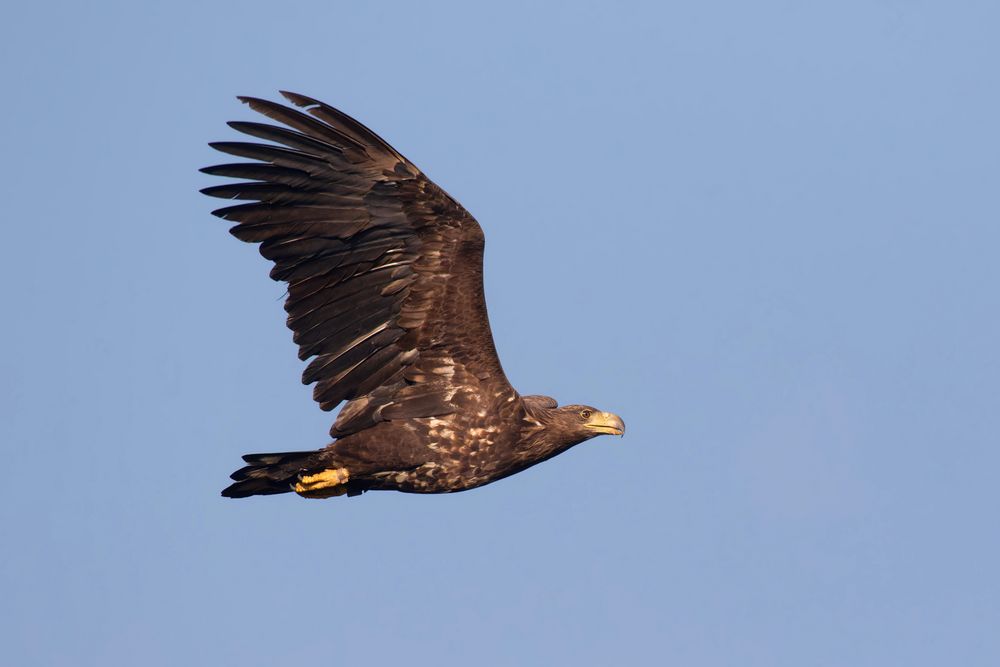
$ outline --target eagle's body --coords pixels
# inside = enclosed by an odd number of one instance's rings
[[[287,317],[302,359],[312,358],[302,382],[316,382],[314,397],[326,411],[347,400],[330,431],[335,441],[320,451],[244,456],[249,465],[233,474],[236,482],[222,493],[233,497],[294,491],[311,498],[387,489],[421,493],[454,492],[482,485],[517,472],[600,433],[622,433],[624,426],[618,417],[583,406],[557,407],[553,398],[520,396],[506,379],[492,340],[482,285],[484,237],[480,226],[460,205],[375,134],[343,113],[304,96],[284,94],[311,115],[263,100],[241,98],[253,108],[288,127],[231,122],[233,128],[274,144],[227,142],[212,144],[219,150],[258,162],[219,165],[202,171],[251,181],[206,188],[206,195],[253,201],[215,211],[218,216],[239,223],[230,231],[244,241],[261,243],[260,252],[275,264],[271,277],[288,283]]]

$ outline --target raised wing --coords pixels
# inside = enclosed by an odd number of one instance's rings
[[[489,326],[482,284],[483,232],[476,221],[465,209],[377,135],[342,112],[305,96],[282,92],[285,98],[308,113],[257,98],[240,97],[248,106],[285,126],[236,121],[228,124],[236,130],[271,143],[222,142],[210,144],[222,152],[254,161],[203,168],[208,173],[248,180],[203,189],[208,196],[251,201],[217,210],[213,214],[238,223],[230,230],[238,239],[260,244],[260,254],[274,262],[271,278],[289,283],[285,307],[301,360],[312,358],[302,377],[304,384],[315,383],[313,395],[325,411],[349,400],[330,432],[335,437],[358,431],[382,420],[432,416],[456,412],[466,396],[488,387],[494,395],[513,392],[501,368]]]

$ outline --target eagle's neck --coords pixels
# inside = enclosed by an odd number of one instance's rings
[[[557,455],[587,438],[580,438],[578,433],[560,422],[559,413],[551,410],[533,410],[526,412],[522,422],[521,437],[516,449],[518,458],[529,465],[540,462]]]

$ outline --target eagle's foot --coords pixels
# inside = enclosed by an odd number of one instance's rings
[[[301,496],[308,498],[326,498],[343,495],[347,493],[346,483],[349,478],[349,472],[347,468],[331,468],[312,475],[300,475],[298,481],[293,486],[293,490]]]

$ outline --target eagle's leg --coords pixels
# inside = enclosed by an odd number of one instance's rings
[[[343,495],[348,492],[346,484],[350,477],[348,469],[342,467],[327,469],[314,474],[303,474],[299,476],[298,480],[293,486],[293,490],[301,496],[308,498],[326,498]]]

